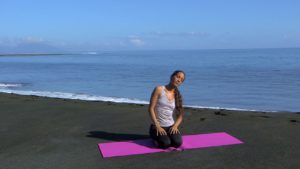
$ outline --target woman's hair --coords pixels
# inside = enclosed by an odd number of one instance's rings
[[[183,107],[182,94],[181,96],[180,92],[176,86],[175,87],[175,106],[176,110],[180,113],[183,113]],[[186,78],[184,71],[180,70],[175,70],[177,71],[174,71],[170,77],[171,81],[174,75],[175,76],[179,73],[183,73],[184,75],[184,79],[182,80],[185,80],[185,76]]]

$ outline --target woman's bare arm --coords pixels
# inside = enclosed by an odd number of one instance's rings
[[[183,111],[184,111],[182,107],[182,111],[181,109],[182,112],[181,112],[177,110],[174,110],[178,112],[176,116],[176,120],[174,124],[174,126],[179,127],[179,126],[182,122],[183,118]]]
[[[160,125],[158,121],[157,120],[156,116],[155,107],[157,103],[157,101],[161,91],[161,89],[158,85],[153,91],[151,95],[150,103],[148,109],[149,114],[151,119],[153,123],[153,125],[154,123],[156,127],[160,127]]]
[[[149,108],[148,110],[152,121],[156,128],[157,136],[160,135],[167,135],[167,132],[162,128],[157,120],[156,116],[157,112],[156,114],[155,109],[158,99],[158,98],[162,90],[162,87],[157,86],[153,91],[151,96]]]

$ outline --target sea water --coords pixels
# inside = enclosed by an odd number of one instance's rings
[[[183,70],[186,74],[186,79],[179,89],[182,93],[185,106],[197,107],[268,111],[281,111],[296,112],[300,111],[300,49],[296,48],[289,49],[226,49],[204,50],[172,50],[150,51],[110,51],[57,55],[11,56],[0,56],[0,92],[63,98],[120,102],[148,104],[152,91],[157,85],[167,85],[174,70]]]

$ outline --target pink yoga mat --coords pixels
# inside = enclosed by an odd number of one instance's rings
[[[201,134],[194,135],[190,135],[182,136],[183,140],[183,144],[177,149],[171,147],[171,148],[164,150],[165,149],[160,149],[154,146],[152,139],[144,139],[128,141],[116,142],[103,143],[99,143],[98,146],[103,157],[103,158],[120,156],[124,156],[141,154],[161,152],[167,152],[175,150],[175,151],[179,151],[187,149],[203,148],[208,147],[222,146],[225,145],[242,144],[243,142],[232,136],[224,132],[217,133]]]

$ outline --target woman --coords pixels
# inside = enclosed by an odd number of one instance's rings
[[[177,148],[181,146],[182,142],[182,138],[180,132],[178,128],[181,123],[183,119],[182,97],[178,89],[178,87],[182,84],[185,79],[185,74],[182,70],[177,70],[171,75],[169,84],[164,86],[158,86],[153,90],[150,101],[149,110],[148,109],[152,122],[149,131],[151,137],[159,148],[165,149],[171,146]],[[176,121],[174,121],[173,115],[176,114]]]

